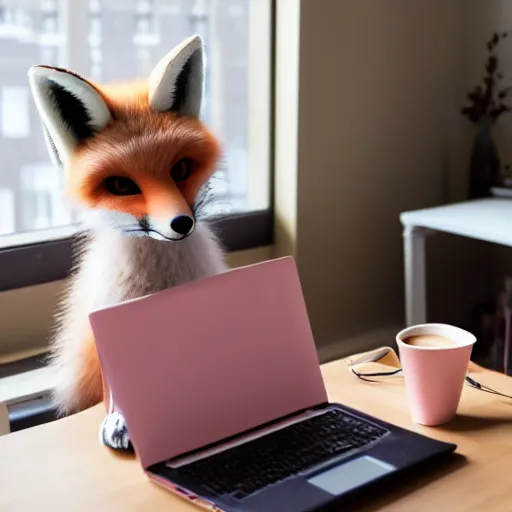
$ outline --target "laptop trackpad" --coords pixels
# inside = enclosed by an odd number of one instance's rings
[[[364,456],[348,461],[308,479],[309,483],[333,495],[337,496],[354,489],[371,481],[381,477],[395,470],[394,466],[370,456]]]

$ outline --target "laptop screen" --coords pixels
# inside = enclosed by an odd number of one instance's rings
[[[145,467],[170,459],[298,411],[326,402],[327,398],[295,262],[287,257],[232,270],[145,297],[93,312],[90,317],[104,374],[111,387],[116,405],[124,413],[133,443],[141,463]]]

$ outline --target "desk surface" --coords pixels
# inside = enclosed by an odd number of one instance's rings
[[[512,510],[512,495],[510,484],[510,474],[512,470],[512,400],[491,395],[465,386],[457,419],[451,424],[441,428],[420,427],[411,423],[408,415],[402,377],[387,378],[378,384],[360,381],[350,373],[344,360],[323,365],[322,370],[331,401],[340,402],[394,423],[459,445],[458,452],[468,460],[460,464],[451,465],[425,475],[411,483],[402,484],[361,507],[360,511],[410,512],[453,511],[471,512]],[[150,482],[134,458],[115,454],[97,443],[97,430],[104,413],[103,406],[97,406],[77,415],[35,428],[0,437],[0,510],[11,511],[54,510],[127,512],[134,511],[164,511],[183,512],[199,510]],[[512,379],[477,367],[472,367],[472,376],[483,383],[512,396]]]
[[[399,218],[404,226],[417,226],[444,232],[508,246],[512,246],[512,231],[510,227],[510,220],[512,216],[512,199],[496,198],[486,198],[477,200],[467,201],[402,213]]]

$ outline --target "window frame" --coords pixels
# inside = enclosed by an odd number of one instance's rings
[[[251,11],[263,16],[268,20],[268,25],[265,29],[268,41],[266,48],[268,55],[268,72],[265,93],[256,104],[250,105],[249,126],[250,135],[249,146],[254,146],[254,133],[261,133],[262,113],[268,117],[265,123],[268,127],[266,147],[258,156],[257,163],[265,165],[265,173],[257,173],[257,165],[248,158],[248,186],[251,191],[248,198],[249,210],[207,219],[225,251],[232,252],[252,249],[273,244],[274,237],[273,184],[274,168],[273,164],[274,146],[275,22],[276,0],[269,0],[267,5],[262,11],[260,7],[263,3],[258,0],[249,0]],[[0,236],[0,269],[9,269],[0,271],[0,292],[12,290],[61,280],[69,277],[75,263],[74,253],[77,231],[76,227],[66,225],[65,227],[33,232],[34,241],[24,242],[32,233],[24,233]],[[59,0],[63,14],[65,33],[75,39],[79,37],[88,37],[83,25],[77,30],[74,22],[83,18],[84,9],[89,0]],[[71,62],[82,61],[85,49],[66,46],[62,50]],[[262,210],[257,208],[263,194],[268,198],[268,206]],[[251,27],[253,45],[255,40],[254,31],[261,33],[260,27]],[[261,66],[261,59],[254,63],[250,60],[249,68]],[[255,69],[249,69],[250,76],[255,76]],[[254,122],[250,114],[259,113]],[[44,238],[44,231],[48,231],[48,238]],[[261,107],[266,104],[267,108],[262,111]],[[11,245],[5,242],[12,238]]]
[[[0,269],[8,269],[8,271],[0,271],[0,292],[61,280],[69,277],[75,262],[74,257],[74,248],[78,238],[73,235],[27,244],[21,244],[0,249]],[[243,212],[224,216],[206,221],[217,235],[222,246],[226,251],[231,252],[244,250],[272,244],[273,238],[273,214],[270,208],[266,210]]]

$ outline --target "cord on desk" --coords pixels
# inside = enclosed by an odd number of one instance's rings
[[[353,367],[351,367],[351,372],[355,375],[360,379],[369,382],[377,382],[377,381],[366,378],[367,377],[378,377],[395,375],[401,372],[403,370],[399,369],[398,369],[394,371],[387,372],[365,373],[360,373],[355,371]]]
[[[362,373],[355,370],[351,364],[350,369],[353,374],[361,380],[368,382],[379,382],[368,378],[369,377],[383,377],[396,375],[402,371],[402,368],[387,372]],[[502,393],[482,384],[470,377],[466,376],[465,381],[474,388],[488,393],[507,398],[512,399],[512,396]]]
[[[512,399],[512,396],[499,392],[487,386],[481,384],[470,377],[466,375],[466,381],[473,387],[482,391],[486,392],[507,398]]]

